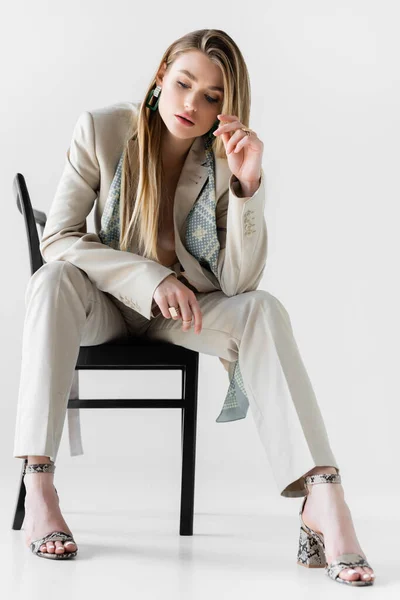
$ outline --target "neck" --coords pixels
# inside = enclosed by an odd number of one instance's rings
[[[164,124],[162,135],[161,146],[161,155],[164,168],[170,171],[178,170],[182,169],[184,163],[193,143],[196,138],[180,139],[170,133]]]

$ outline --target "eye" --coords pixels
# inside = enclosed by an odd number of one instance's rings
[[[217,99],[211,97],[207,95],[205,95],[206,98],[209,103],[215,103],[219,101],[218,97]],[[189,86],[186,85],[180,81],[178,81],[178,85],[179,85],[184,88],[188,88]]]

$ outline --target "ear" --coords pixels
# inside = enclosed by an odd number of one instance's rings
[[[157,85],[162,86],[163,79],[167,68],[167,66],[166,62],[164,62],[157,73],[156,77],[156,81]]]

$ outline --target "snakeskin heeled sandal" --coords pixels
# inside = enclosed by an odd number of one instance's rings
[[[355,586],[368,586],[374,584],[374,579],[366,580],[346,580],[339,577],[340,572],[346,568],[365,567],[372,568],[366,559],[359,554],[353,553],[345,553],[340,555],[328,565],[326,561],[324,537],[321,532],[317,532],[307,526],[303,520],[302,515],[308,494],[306,494],[299,512],[300,522],[300,528],[299,545],[297,557],[297,564],[310,568],[325,568],[325,574],[335,581]],[[328,473],[312,475],[305,478],[305,486],[318,483],[341,483],[341,475]]]
[[[55,541],[61,541],[65,544],[69,542],[76,543],[71,535],[62,531],[54,531],[40,539],[31,542],[29,547],[34,554],[40,557],[52,559],[70,559],[76,557],[78,550],[70,552],[65,549],[63,553],[40,552],[40,547],[48,542]],[[48,463],[41,463],[28,465],[26,459],[23,474],[24,477],[26,473],[55,472],[55,465],[52,460]],[[57,490],[54,485],[54,488],[58,496]]]

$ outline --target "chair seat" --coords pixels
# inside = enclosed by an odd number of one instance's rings
[[[170,368],[177,367],[187,364],[188,359],[191,354],[193,359],[198,356],[198,352],[191,350],[179,345],[157,340],[152,340],[145,337],[132,337],[120,338],[103,344],[91,346],[81,346],[76,365],[76,369],[89,369],[113,367],[121,366],[126,367],[146,367],[157,368],[157,366]]]

